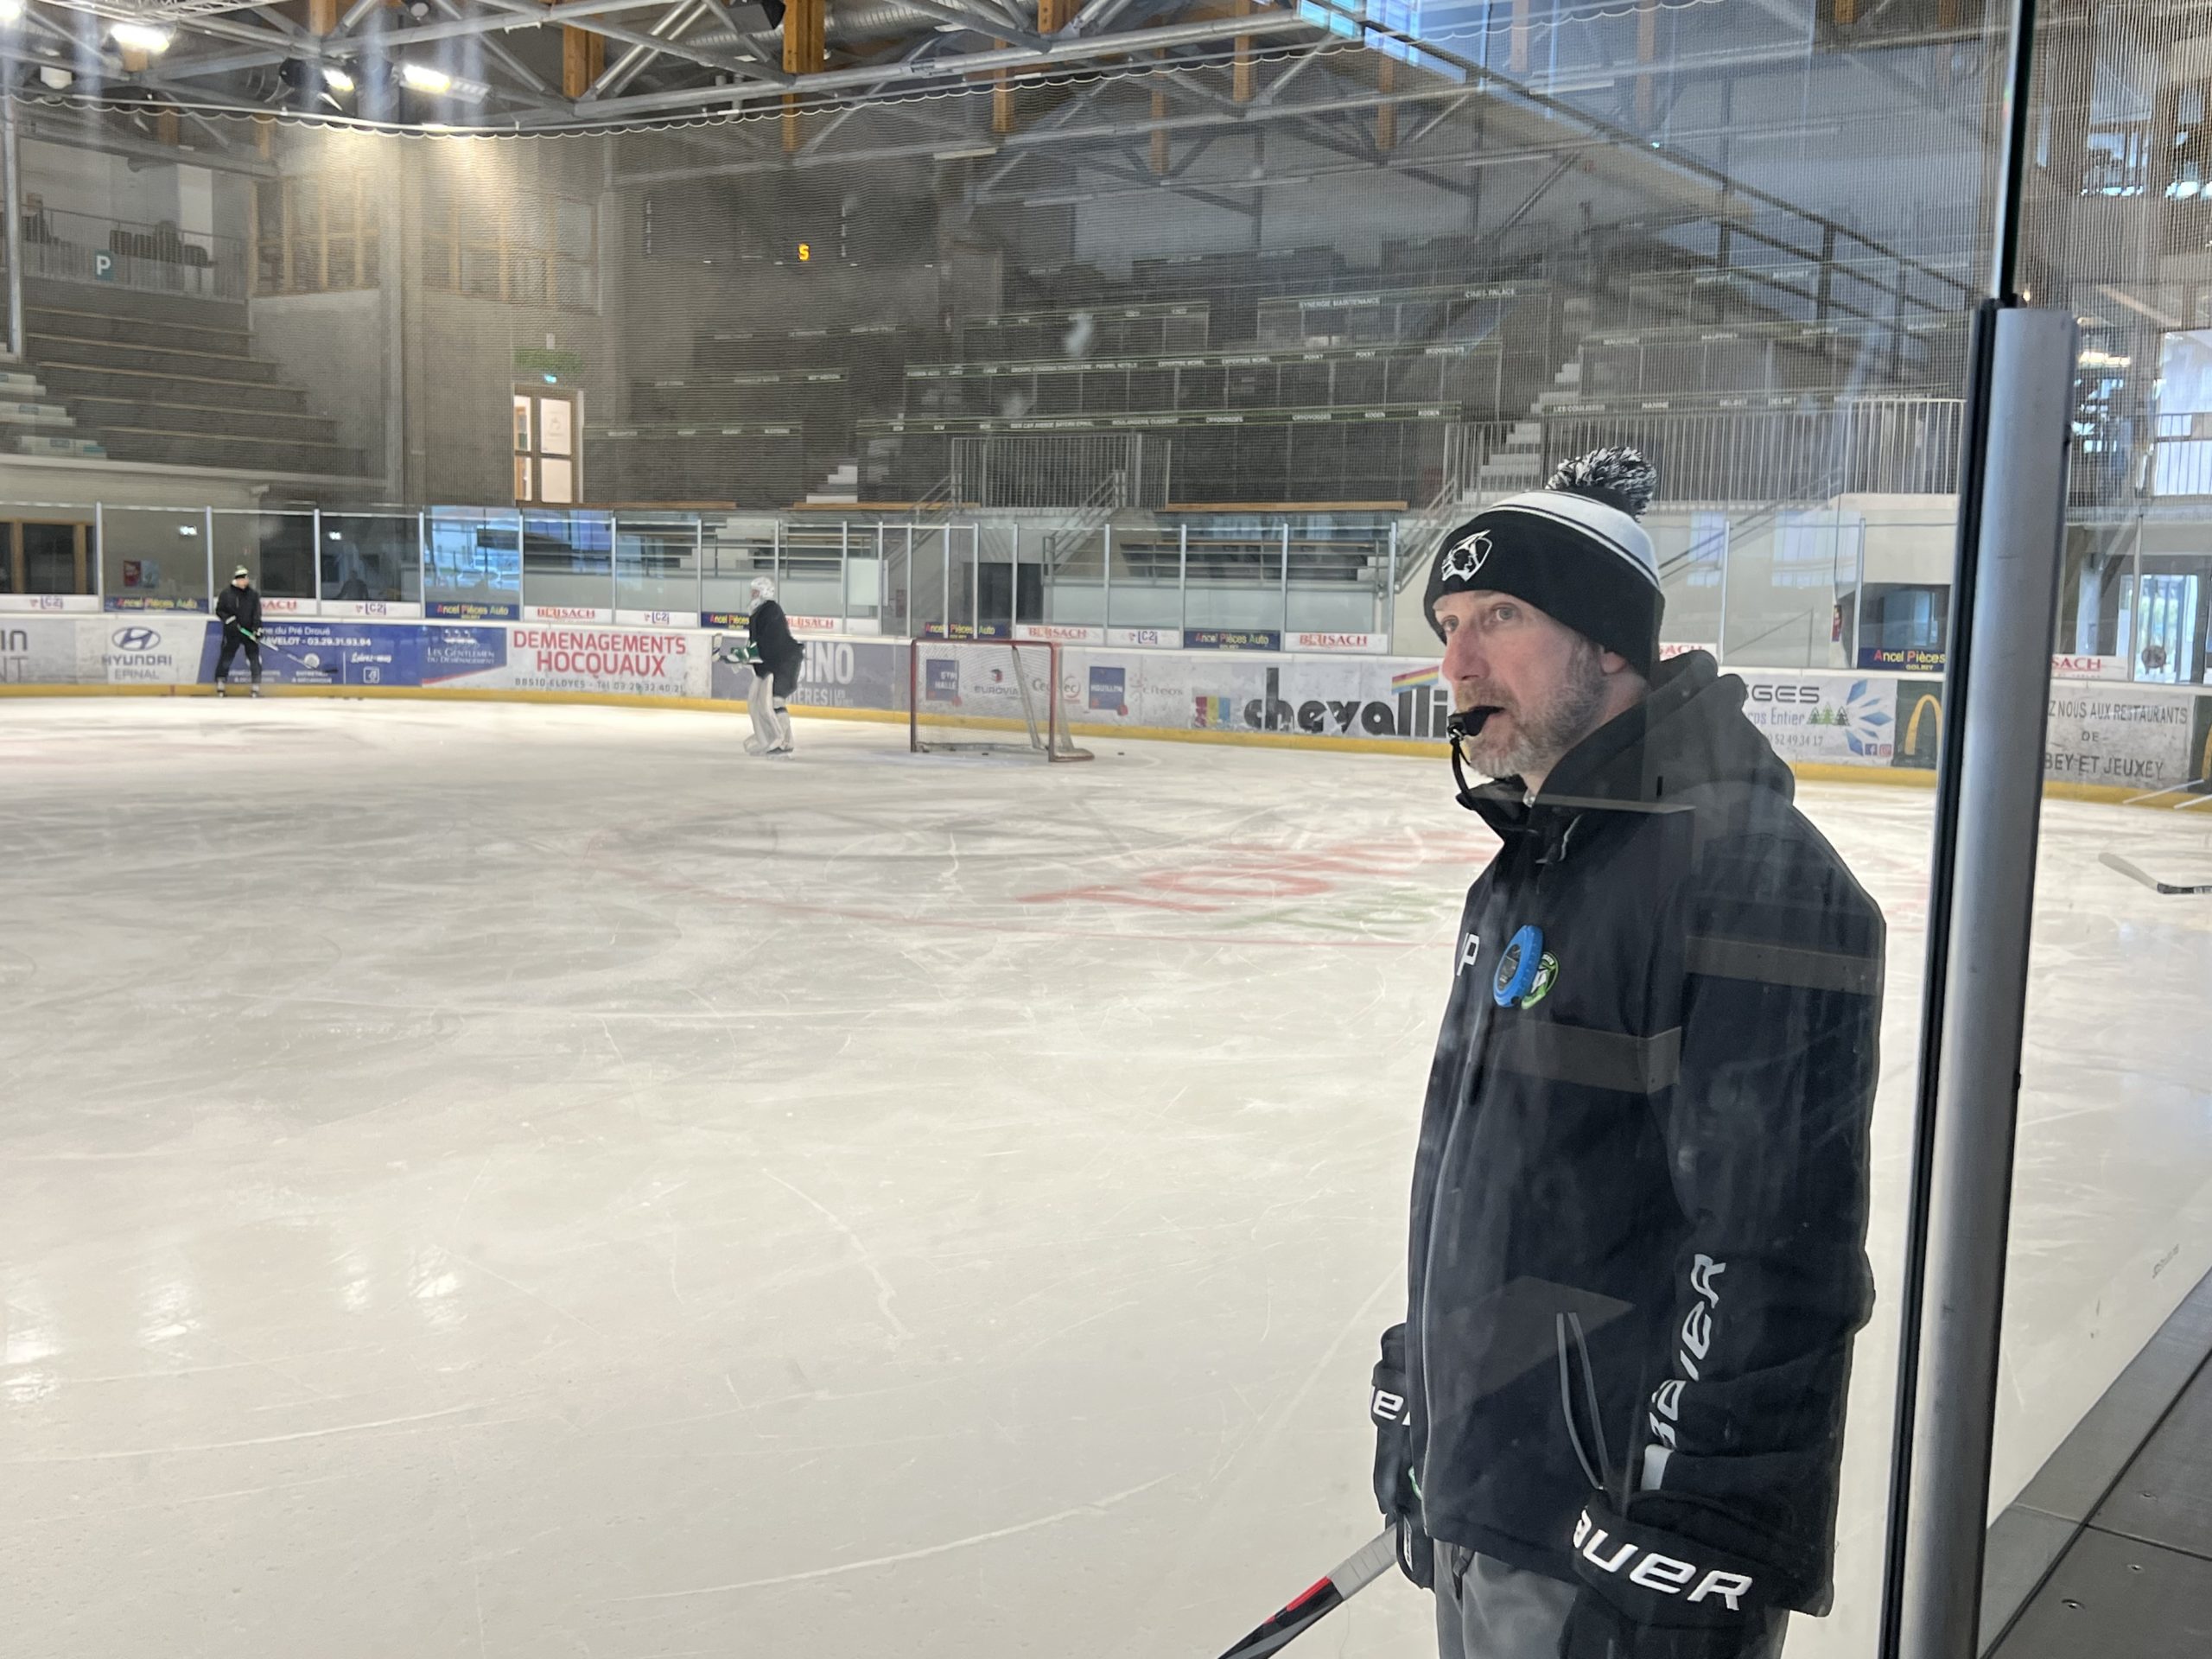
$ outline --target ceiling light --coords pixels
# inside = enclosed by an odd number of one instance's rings
[[[411,90],[428,95],[475,101],[480,101],[488,96],[490,89],[486,84],[455,76],[428,64],[410,62],[401,65],[400,75],[404,85]]]
[[[344,69],[334,65],[323,65],[320,70],[325,86],[335,92],[346,93],[354,91],[355,83],[352,75]]]
[[[171,44],[173,34],[168,29],[140,22],[119,22],[111,26],[111,37],[118,47],[156,55],[166,52]]]
[[[24,0],[0,0],[0,23],[13,23],[21,20],[24,10]]]
[[[73,74],[70,70],[52,65],[40,67],[39,74],[41,84],[49,89],[57,91],[67,89],[73,83]]]

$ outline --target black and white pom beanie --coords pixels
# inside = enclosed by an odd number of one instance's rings
[[[1656,473],[1649,462],[1632,449],[1608,447],[1560,463],[1545,488],[1510,497],[1481,512],[1443,539],[1428,581],[1423,606],[1441,639],[1433,608],[1441,595],[1466,591],[1501,592],[1521,597],[1649,677],[1657,657],[1663,598],[1649,536],[1637,520],[1656,493]]]

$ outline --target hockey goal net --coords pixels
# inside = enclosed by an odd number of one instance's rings
[[[1090,760],[1090,752],[1074,746],[1068,728],[1069,701],[1059,644],[1022,640],[944,639],[922,637],[910,642],[910,747],[912,752],[1027,755],[1057,762]]]

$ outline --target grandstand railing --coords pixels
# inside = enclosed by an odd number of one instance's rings
[[[246,300],[248,272],[243,238],[179,228],[171,223],[146,224],[44,207],[32,198],[20,214],[24,274],[29,277],[104,285],[153,293],[240,302]]]
[[[1740,406],[1670,406],[1670,399],[1557,404],[1525,420],[1462,423],[1448,453],[1455,458],[1443,488],[1416,521],[1437,535],[1479,500],[1539,483],[1562,461],[1598,448],[1623,444],[1647,455],[1658,469],[1661,499],[1670,505],[1804,504],[1846,493],[1941,495],[1955,490],[1962,433],[1962,404],[1956,398],[1875,396],[1828,400],[1777,397],[1769,407],[1740,407],[1758,399],[1714,400]],[[1510,482],[1484,486],[1484,465],[1518,456]]]
[[[1104,489],[1118,489],[1121,505],[1159,508],[1167,501],[1172,470],[1172,441],[1144,433],[991,434],[953,438],[950,447],[951,499],[966,505],[983,508],[1051,508],[1094,501]]]

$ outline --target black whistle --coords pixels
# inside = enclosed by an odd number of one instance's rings
[[[1477,736],[1494,710],[1487,706],[1464,711],[1455,710],[1447,717],[1446,735],[1454,741]]]

